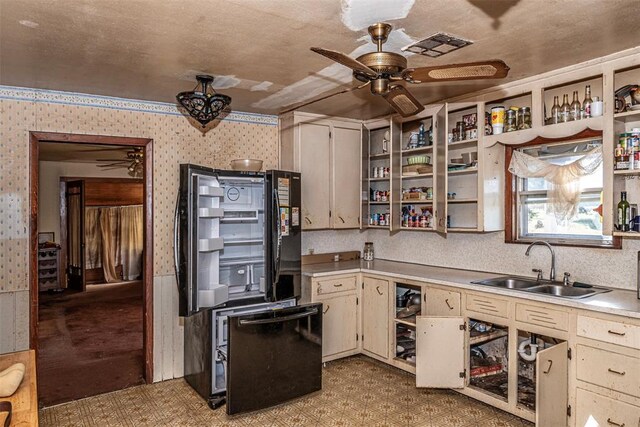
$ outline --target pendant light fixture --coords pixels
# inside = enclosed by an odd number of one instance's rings
[[[196,79],[198,83],[194,90],[179,93],[176,98],[180,105],[186,109],[188,113],[200,123],[203,128],[210,122],[216,118],[231,102],[231,98],[225,95],[216,93],[213,89],[211,85],[215,77],[208,75],[197,75]]]

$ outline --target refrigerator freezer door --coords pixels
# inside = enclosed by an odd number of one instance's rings
[[[299,173],[271,170],[266,173],[265,206],[266,225],[265,230],[266,267],[265,274],[266,295],[269,300],[274,301],[300,296],[301,288],[301,226],[300,222],[301,202],[301,182]]]
[[[310,304],[273,311],[242,315],[229,315],[227,378],[227,414],[233,414],[257,410],[281,403],[321,389],[322,385],[322,304]]]

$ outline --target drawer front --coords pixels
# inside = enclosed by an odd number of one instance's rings
[[[507,318],[508,316],[508,301],[485,296],[467,295],[466,302],[466,309],[472,311]]]
[[[516,320],[522,322],[555,329],[566,331],[568,330],[568,313],[556,310],[534,306],[526,304],[516,303]]]
[[[638,358],[619,354],[606,350],[598,349],[583,345],[577,345],[577,379],[633,396],[640,397],[640,359]]]
[[[619,322],[594,318],[586,316],[577,315],[577,335],[582,337],[589,338],[610,343],[632,348],[640,349],[640,326],[627,324]]]
[[[461,296],[459,292],[448,291],[434,288],[423,288],[424,298],[424,305],[422,311],[422,316],[459,316],[461,309]]]
[[[356,289],[356,276],[348,276],[350,277],[337,278],[335,279],[319,280],[317,286],[317,295],[324,295],[339,292],[347,291],[351,291]]]
[[[629,427],[633,427],[640,426],[640,407],[618,401],[581,389],[577,389],[577,393],[576,426],[589,426],[618,427],[622,426]]]

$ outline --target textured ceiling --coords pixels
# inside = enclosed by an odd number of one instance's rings
[[[208,73],[217,76],[218,90],[233,97],[232,109],[274,114],[295,103],[351,83],[349,71],[310,51],[308,47],[317,46],[356,55],[374,49],[366,35],[366,26],[380,20],[391,22],[396,29],[386,46],[388,50],[396,50],[412,41],[442,31],[475,41],[473,45],[438,59],[415,56],[409,57],[409,66],[423,66],[497,58],[503,59],[512,68],[507,82],[640,45],[639,0],[379,0],[93,0],[0,0],[0,84],[51,89],[174,103],[176,92],[193,89],[195,73]],[[344,94],[302,109],[307,111],[362,118],[374,117],[389,112],[387,103],[363,90],[357,93]],[[496,82],[473,83],[412,85],[412,92],[425,103],[491,86]]]

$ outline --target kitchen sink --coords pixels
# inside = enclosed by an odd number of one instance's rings
[[[535,293],[563,298],[576,299],[584,298],[601,293],[609,292],[609,289],[596,287],[591,285],[577,284],[574,286],[564,286],[561,282],[539,281],[533,278],[520,277],[516,276],[504,276],[478,281],[474,281],[470,283],[500,288],[518,290],[525,292]]]
[[[541,283],[534,279],[521,277],[510,276],[508,277],[500,277],[488,279],[480,281],[475,281],[471,283],[478,284],[489,286],[505,288],[510,289],[525,289],[537,286],[541,284]]]
[[[595,294],[609,291],[610,290],[595,287],[587,288],[567,286],[551,284],[546,284],[537,286],[526,289],[527,292],[535,293],[574,299],[584,298]]]

